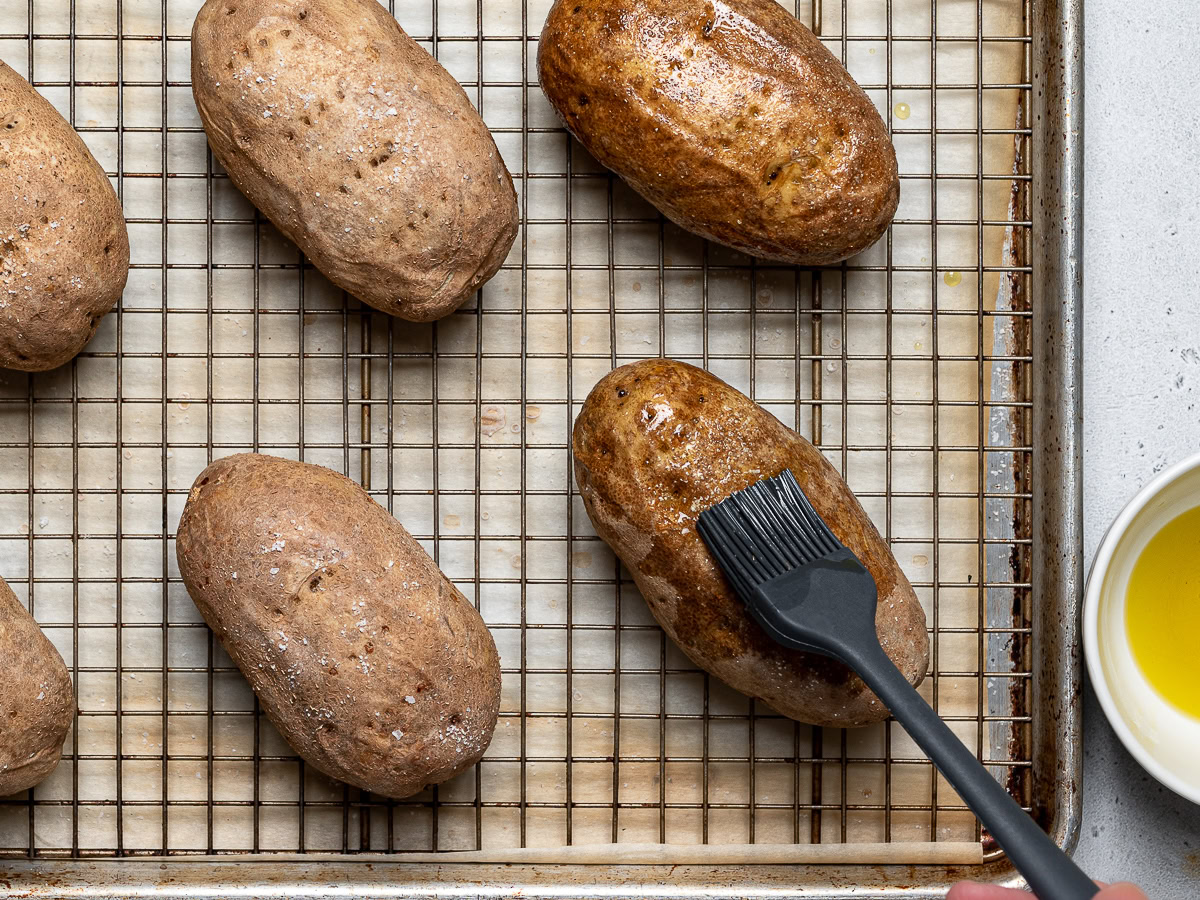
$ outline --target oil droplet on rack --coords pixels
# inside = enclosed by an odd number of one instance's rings
[[[520,425],[517,423],[515,423],[510,426],[510,430],[514,433],[520,433]]]
[[[957,271],[953,271],[949,272],[946,272],[943,279],[946,285],[950,287],[954,287],[958,285],[962,282],[962,273]]]
[[[444,517],[443,522],[444,526],[451,528],[455,528],[461,526],[461,520],[459,516],[454,514],[449,514]]]
[[[504,429],[506,422],[506,413],[503,407],[495,406],[487,406],[482,409],[478,421],[480,433],[489,437]]]
[[[515,554],[511,560],[511,564],[513,568],[518,570],[521,569],[522,563],[522,558],[520,554]]]
[[[490,519],[490,512],[485,510],[481,512],[480,516],[482,520],[486,520]]]
[[[541,410],[540,407],[534,406],[528,406],[525,415],[527,421],[532,422],[537,421],[541,414]]]
[[[640,282],[636,281],[632,285],[632,290],[635,292],[639,292],[642,290],[642,286]]]
[[[917,566],[922,567],[928,565],[929,561],[928,555],[920,554],[912,556],[912,563]]]
[[[911,114],[911,108],[908,103],[900,102],[895,104],[894,109],[894,113],[895,117],[901,120],[907,120]]]
[[[587,551],[577,551],[572,554],[572,567],[584,569],[589,568],[592,564],[593,558],[591,552]]]

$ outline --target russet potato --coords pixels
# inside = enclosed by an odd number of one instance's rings
[[[870,570],[878,587],[877,632],[883,648],[911,682],[917,685],[926,673],[929,645],[924,612],[908,581],[885,542],[842,478],[817,448],[744,395],[704,370],[669,359],[652,359],[620,367],[603,378],[591,391],[575,423],[573,437],[576,482],[593,526],[630,571],[662,628],[697,665],[793,719],[821,726],[859,726],[886,718],[888,711],[858,677],[838,661],[777,645],[746,612],[695,529],[699,513],[758,481],[790,468],[818,514]]]
[[[213,153],[248,199],[335,284],[377,309],[413,321],[431,321],[453,312],[500,268],[514,240],[518,218],[515,190],[492,136],[454,77],[403,31],[395,19],[376,0],[206,0],[192,30],[192,91]]]
[[[305,761],[330,776],[386,797],[403,798],[450,778],[479,761],[491,740],[498,713],[501,680],[497,649],[481,617],[398,521],[348,477],[319,466],[254,453],[218,459],[203,471],[192,486],[178,529],[177,556],[181,576],[196,606],[255,691],[268,718]]]
[[[57,368],[76,356],[93,337],[102,318],[114,307],[126,284],[131,256],[122,206],[105,172],[79,136],[53,106],[8,65],[0,64],[0,367],[29,371]]]
[[[75,707],[71,678],[62,657],[6,583],[0,578],[0,657],[4,662],[4,687],[0,691],[0,798],[32,788],[45,778],[58,766],[64,741],[74,717]]]
[[[542,89],[566,125],[592,155],[683,228],[751,255],[803,265],[826,265],[866,249],[884,233],[898,206],[899,182],[895,152],[879,112],[839,62],[811,32],[773,0],[556,0],[541,33],[537,65]]]

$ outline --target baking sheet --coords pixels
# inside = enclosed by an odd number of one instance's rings
[[[630,580],[591,529],[569,476],[569,423],[592,384],[616,364],[662,353],[705,365],[817,441],[863,500],[918,591],[934,632],[933,672],[921,688],[962,738],[1009,778],[1028,761],[1026,434],[1026,160],[1021,101],[1028,96],[1023,4],[1006,0],[851,0],[795,9],[844,59],[892,124],[903,180],[900,211],[888,239],[843,266],[814,272],[760,263],[682,233],[602,169],[563,133],[529,73],[546,4],[497,0],[401,5],[398,19],[459,78],[488,121],[518,185],[524,226],[506,266],[465,310],[432,327],[390,321],[337,292],[244,201],[208,156],[188,84],[188,34],[197,3],[4,1],[0,56],[34,82],[76,125],[122,191],[135,262],[121,306],[75,365],[37,377],[0,372],[0,569],[72,665],[81,710],[61,767],[31,795],[0,801],[0,854],[412,851],[606,844],[981,842],[976,821],[895,723],[847,732],[796,725],[696,671],[658,629]],[[210,636],[178,580],[172,538],[188,485],[211,457],[252,449],[324,463],[368,484],[480,607],[496,638],[505,672],[502,718],[484,763],[452,782],[400,804],[361,795],[303,766],[255,708],[250,690]]]

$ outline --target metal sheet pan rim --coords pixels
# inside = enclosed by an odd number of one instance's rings
[[[367,859],[348,859],[343,862],[281,862],[269,859],[240,860],[211,858],[72,861],[52,865],[46,861],[19,861],[0,868],[0,885],[15,885],[9,896],[36,898],[88,898],[92,900],[151,897],[161,900],[205,900],[228,897],[321,900],[336,898],[488,898],[513,897],[565,900],[637,896],[648,900],[793,898],[942,898],[948,884],[961,879],[986,880],[1015,887],[1021,884],[1004,862],[980,866],[823,866],[818,868],[787,866],[498,866],[482,879],[478,866],[463,864],[411,864],[369,854]]]

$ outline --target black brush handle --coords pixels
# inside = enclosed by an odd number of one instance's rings
[[[910,683],[875,641],[866,646],[838,647],[838,655],[860,675],[951,783],[1010,858],[1040,900],[1088,900],[1100,889],[1040,828],[957,737]]]

